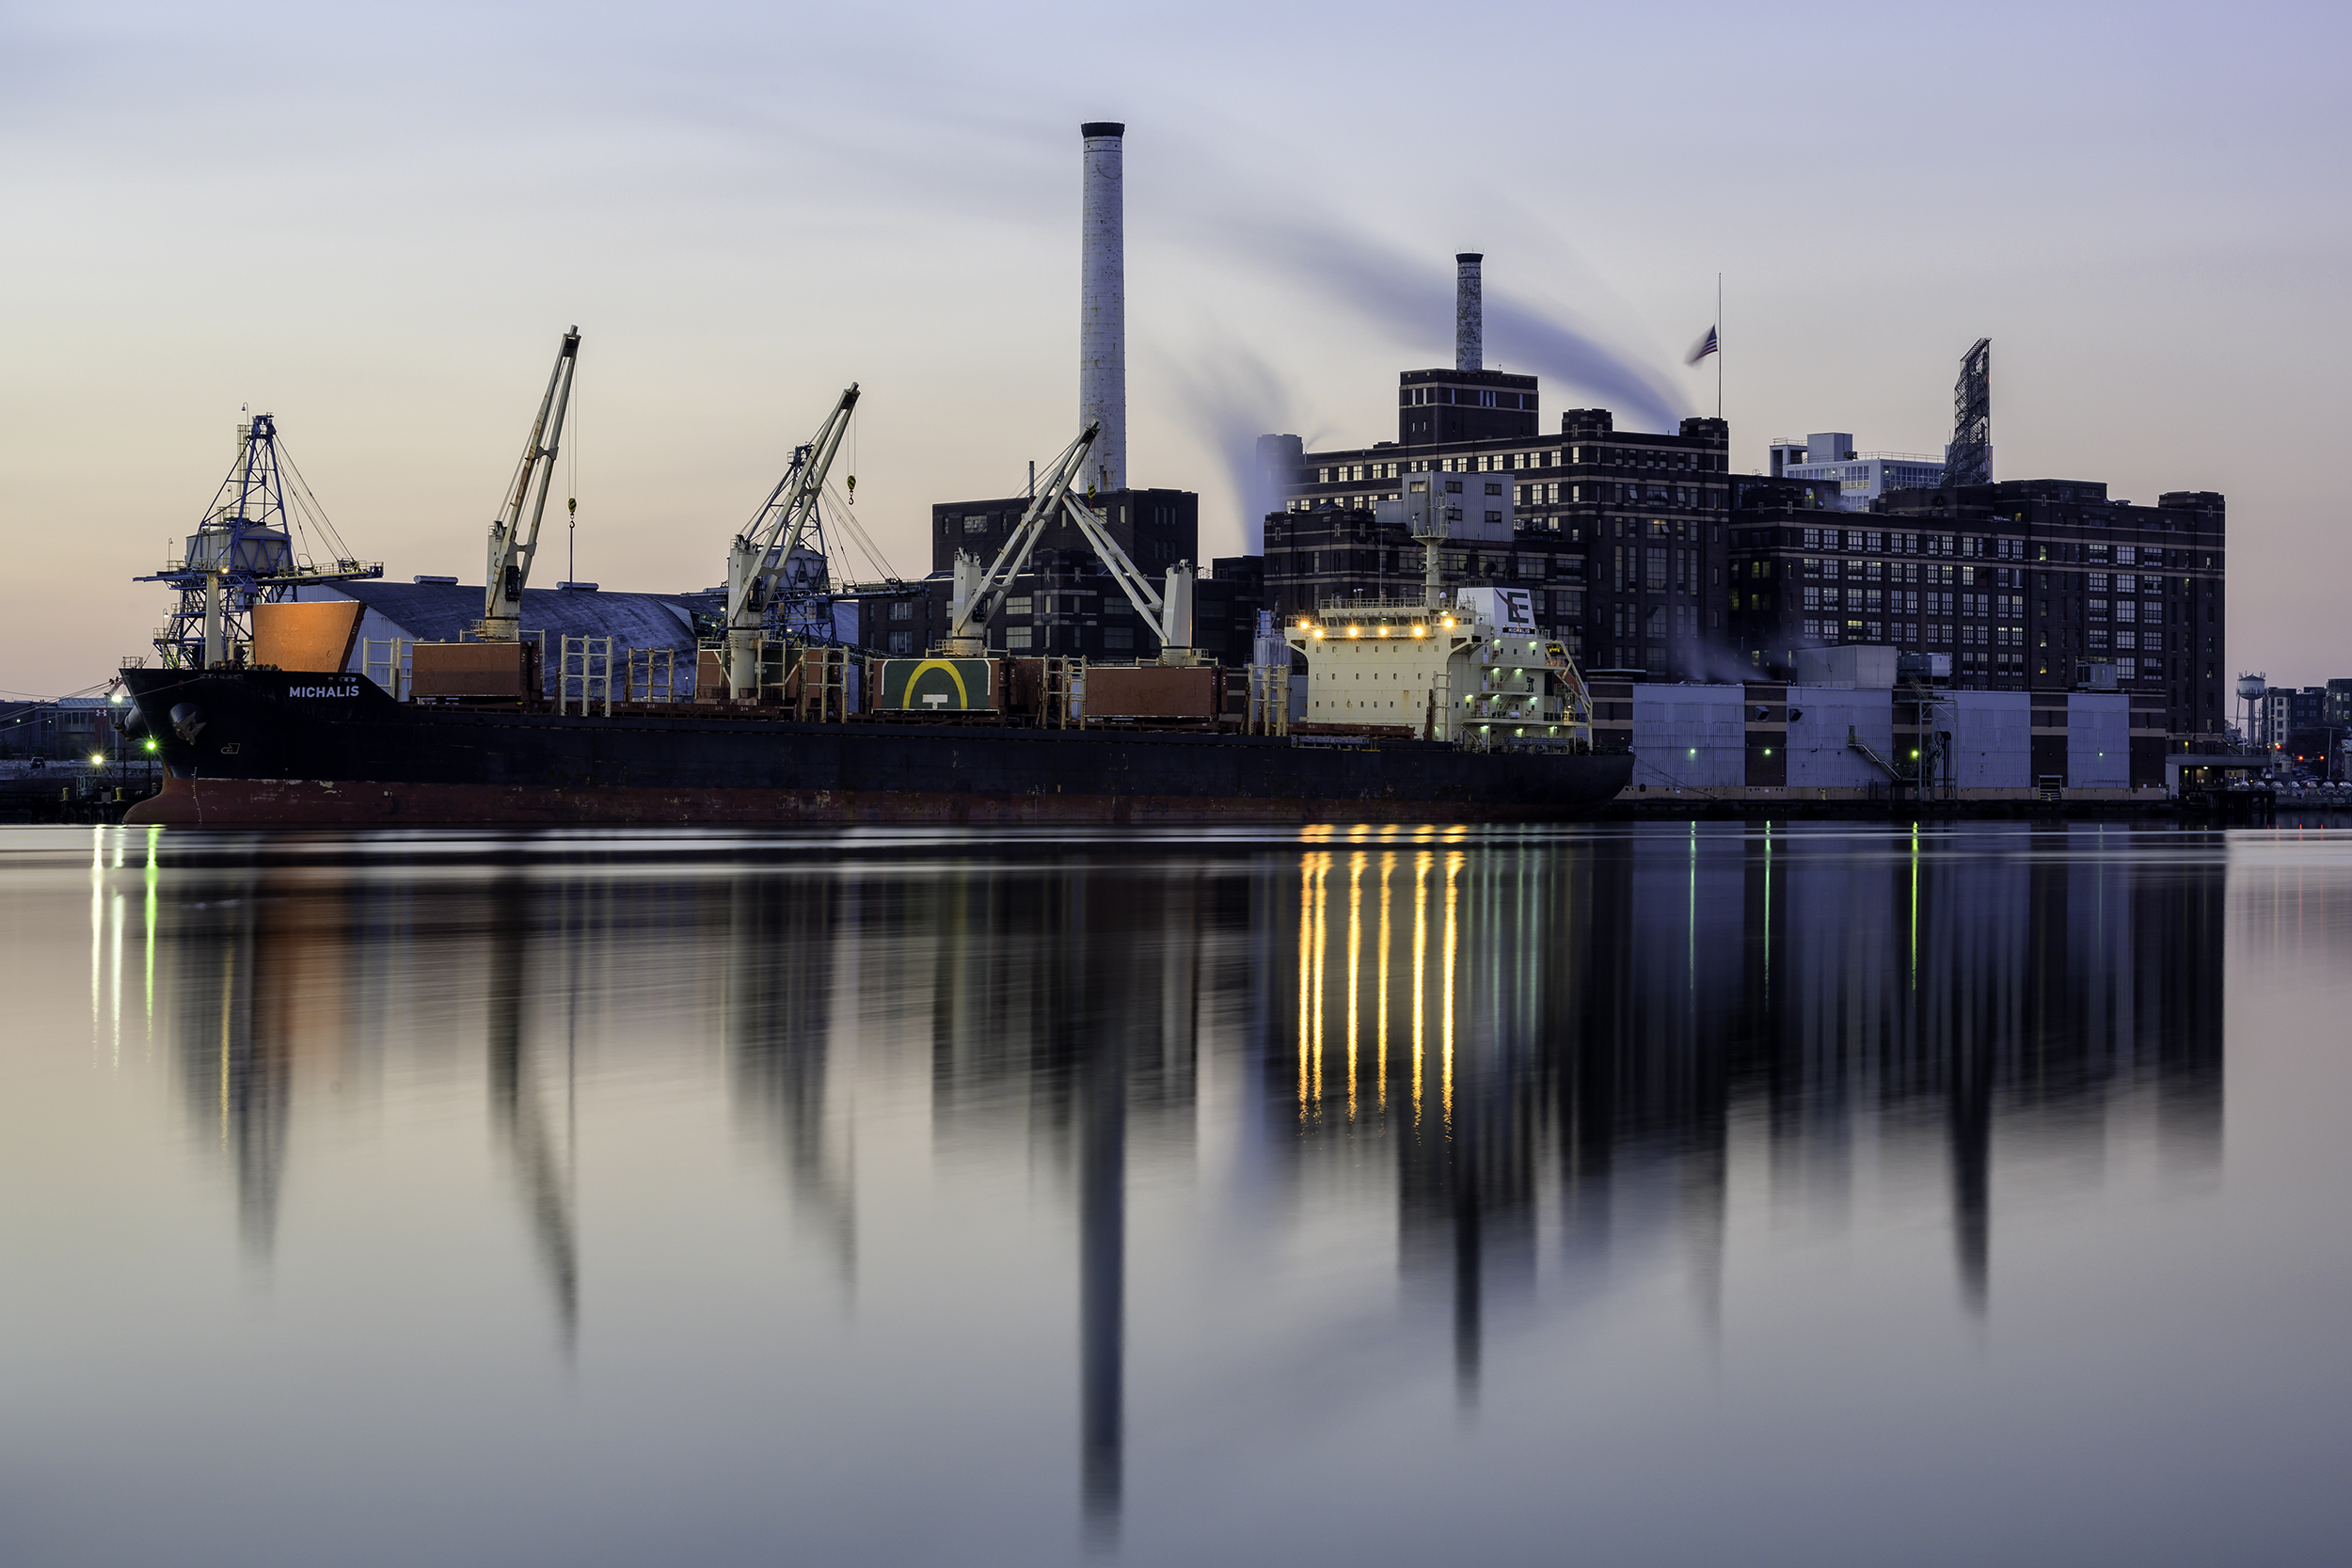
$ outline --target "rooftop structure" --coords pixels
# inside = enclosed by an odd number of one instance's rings
[[[1855,450],[1851,434],[1835,432],[1811,434],[1802,442],[1783,437],[1771,443],[1771,477],[1818,481],[1834,485],[1836,503],[1846,511],[1866,512],[1883,495],[1897,489],[1932,487],[1939,482],[1944,467],[1941,459],[1923,454]]]

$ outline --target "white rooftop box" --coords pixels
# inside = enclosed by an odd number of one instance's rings
[[[1899,651],[1891,646],[1867,645],[1844,645],[1796,651],[1797,683],[1811,686],[1840,686],[1872,689],[1891,689],[1897,683]]]

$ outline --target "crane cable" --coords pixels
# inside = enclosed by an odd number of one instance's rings
[[[577,470],[578,446],[581,425],[579,409],[575,407],[570,414],[571,438],[567,445],[567,558],[566,581],[577,581],[576,551],[577,534]]]

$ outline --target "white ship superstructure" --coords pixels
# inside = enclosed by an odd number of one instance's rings
[[[1590,744],[1590,699],[1565,646],[1536,632],[1529,592],[1504,587],[1461,588],[1450,606],[1421,600],[1356,601],[1295,617],[1285,629],[1285,641],[1304,655],[1308,665],[1307,724],[1406,729],[1416,737],[1482,746],[1571,746]]]

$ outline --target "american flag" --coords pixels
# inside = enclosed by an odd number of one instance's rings
[[[1689,355],[1686,363],[1695,365],[1706,356],[1719,353],[1720,349],[1719,334],[1715,326],[1711,326]]]

